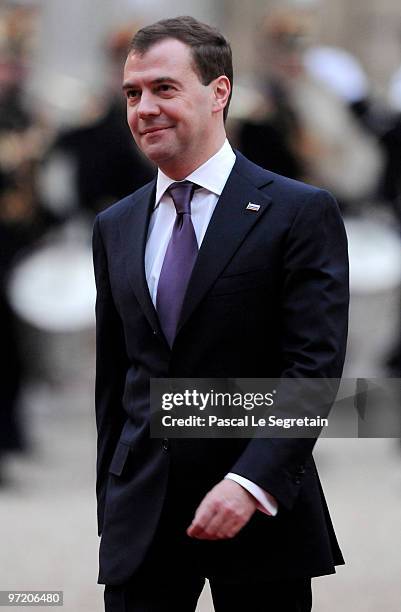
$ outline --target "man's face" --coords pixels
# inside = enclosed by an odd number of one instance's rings
[[[176,39],[165,39],[151,47],[142,55],[131,52],[127,59],[124,71],[124,89],[127,100],[127,120],[135,141],[144,154],[170,176],[176,178],[183,173],[187,174],[204,162],[214,152],[213,145],[216,138],[216,99],[213,82],[206,86],[202,84],[193,67],[191,52],[189,47]]]

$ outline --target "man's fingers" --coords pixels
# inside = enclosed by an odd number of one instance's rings
[[[218,507],[208,521],[199,526],[200,527],[195,533],[195,537],[198,537],[200,539],[218,539],[224,537],[224,526],[228,519],[228,514],[227,510],[221,507]]]
[[[239,531],[245,522],[239,520],[238,517],[229,518],[223,513],[218,512],[214,515],[211,521],[205,525],[197,525],[193,523],[187,531],[187,533],[190,537],[194,537],[200,539],[207,539],[211,540],[220,539],[226,539],[234,537]]]
[[[203,499],[196,512],[193,520],[190,526],[187,530],[187,535],[193,538],[214,540],[234,537],[238,532],[249,520],[256,508],[256,502],[253,497],[235,482],[228,480],[223,480],[214,487]]]
[[[187,533],[191,537],[195,537],[201,539],[224,539],[234,537],[249,518],[239,514],[226,500],[208,506],[207,510],[202,510],[200,506]]]
[[[197,510],[196,510],[194,518],[190,526],[187,530],[187,534],[191,537],[200,537],[216,512],[215,504],[211,503],[206,497],[201,503]]]

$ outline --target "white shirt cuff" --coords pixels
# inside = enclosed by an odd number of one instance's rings
[[[275,498],[263,489],[253,482],[235,473],[228,473],[225,478],[235,481],[248,491],[258,502],[257,509],[269,515],[274,516],[277,514],[278,508],[278,503]]]

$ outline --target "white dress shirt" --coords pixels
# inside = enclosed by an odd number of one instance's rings
[[[199,248],[201,245],[212,215],[236,160],[235,155],[227,139],[220,150],[203,164],[184,179],[192,182],[201,187],[194,192],[191,202],[191,217]],[[155,205],[150,221],[145,252],[145,273],[152,301],[156,305],[157,288],[163,262],[172,231],[176,216],[176,212],[172,197],[165,191],[174,181],[158,169]],[[233,480],[239,484],[255,497],[258,502],[258,508],[265,513],[274,516],[277,512],[278,507],[276,499],[253,482],[237,474],[229,473],[226,478]]]

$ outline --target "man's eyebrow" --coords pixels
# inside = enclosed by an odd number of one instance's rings
[[[151,81],[151,85],[156,85],[162,83],[170,83],[179,84],[179,81],[171,77],[165,76],[166,77],[161,76],[163,77],[158,77],[158,78]],[[139,86],[138,85],[134,83],[128,81],[124,83],[122,87],[123,91],[130,89],[134,89]]]

